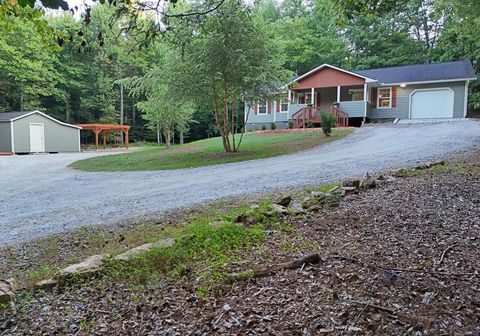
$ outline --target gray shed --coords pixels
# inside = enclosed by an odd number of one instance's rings
[[[45,152],[49,153],[66,152],[80,152],[80,127],[62,122],[47,115],[39,111],[32,111],[30,112],[16,112],[0,113],[0,152],[7,153],[38,153]]]

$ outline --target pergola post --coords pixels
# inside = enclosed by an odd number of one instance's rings
[[[95,144],[96,150],[98,150],[99,142],[99,136],[100,130],[96,129],[94,129],[95,137]]]
[[[107,134],[107,130],[103,130],[103,149],[106,150]]]
[[[124,130],[125,136],[125,146],[128,151],[129,147],[129,130],[128,128]]]

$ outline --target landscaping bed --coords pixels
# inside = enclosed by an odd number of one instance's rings
[[[0,312],[0,332],[12,335],[38,334],[109,335],[200,335],[204,334],[265,335],[347,335],[477,335],[480,331],[480,259],[479,225],[480,189],[480,169],[478,152],[448,164],[413,170],[400,170],[376,181],[377,187],[358,191],[355,181],[346,182],[341,199],[323,193],[336,187],[331,185],[302,192],[292,192],[293,201],[285,214],[267,209],[272,200],[258,201],[259,206],[245,205],[242,209],[204,210],[204,216],[209,213],[221,218],[224,222],[200,222],[185,214],[180,221],[193,221],[193,230],[177,231],[143,228],[146,236],[160,238],[176,234],[180,242],[173,250],[156,250],[133,263],[124,265],[110,264],[101,272],[46,290],[22,291],[15,303],[7,305]],[[292,269],[270,267],[312,253],[318,253],[319,261]],[[107,244],[112,252],[123,241],[130,240],[129,231],[140,242],[141,236],[129,230],[115,235],[115,243]],[[252,270],[269,269],[273,271],[260,276],[231,277]],[[306,209],[297,211],[292,205],[301,201]],[[12,269],[2,275],[14,274],[16,265],[11,263]],[[11,249],[12,255],[22,250]]]

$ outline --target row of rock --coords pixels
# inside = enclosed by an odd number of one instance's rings
[[[317,191],[311,192],[310,196],[305,197],[300,201],[293,199],[291,195],[282,197],[274,203],[270,205],[270,209],[260,212],[261,215],[268,216],[273,216],[277,214],[286,214],[288,213],[297,215],[313,211],[317,211],[323,206],[328,206],[333,207],[338,206],[341,200],[348,196],[358,194],[360,190],[365,190],[374,188],[380,183],[391,181],[400,176],[405,176],[407,169],[401,168],[390,171],[387,175],[380,175],[375,178],[371,177],[368,173],[361,179],[352,179],[343,181],[341,185],[333,188],[327,192]],[[131,249],[113,257],[107,254],[92,255],[80,262],[69,266],[56,273],[53,278],[47,279],[36,283],[34,289],[44,289],[63,282],[73,276],[91,275],[103,269],[107,261],[111,259],[121,262],[128,261],[142,253],[156,247],[172,247],[175,241],[173,238],[166,238],[153,243],[144,244]],[[0,280],[0,303],[6,303],[12,301],[15,297],[15,293],[17,287],[13,279]],[[254,204],[246,213],[237,217],[236,222],[246,226],[258,223],[259,217],[257,217],[259,206]],[[412,170],[419,170],[428,169],[438,165],[444,165],[444,161],[434,161],[417,166]]]
[[[35,289],[46,289],[65,282],[67,280],[73,277],[86,276],[92,275],[102,270],[105,266],[107,261],[112,260],[120,262],[129,261],[140,254],[157,247],[172,247],[175,241],[173,238],[166,238],[153,243],[144,244],[128,250],[113,257],[108,254],[100,254],[90,256],[78,263],[70,265],[60,270],[51,278],[37,282],[33,287]],[[17,287],[13,279],[7,280],[0,280],[0,303],[6,303],[14,300]]]

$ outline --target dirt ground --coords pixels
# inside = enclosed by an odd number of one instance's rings
[[[321,256],[320,263],[293,270],[282,271],[266,277],[222,285],[218,291],[201,295],[197,292],[198,279],[194,275],[176,280],[166,280],[154,287],[132,288],[122,283],[99,282],[94,278],[81,285],[31,293],[14,307],[0,311],[0,334],[13,335],[315,335],[480,335],[480,165],[478,153],[461,158],[461,165],[448,172],[420,174],[383,183],[380,187],[348,197],[338,207],[323,208],[318,211],[299,216],[284,215],[281,222],[287,229],[276,228],[265,242],[243,251],[243,262],[233,266],[235,270],[242,270],[285,261],[316,250]]]

